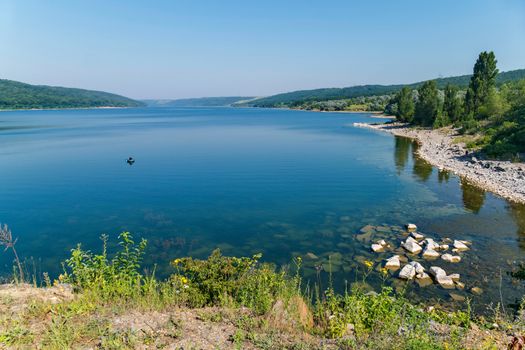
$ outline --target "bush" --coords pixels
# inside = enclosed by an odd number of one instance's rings
[[[248,307],[253,309],[260,314],[267,312],[278,298],[286,294],[290,295],[299,289],[300,279],[289,280],[284,272],[276,272],[271,265],[258,263],[262,254],[255,255],[251,258],[244,257],[240,258],[222,256],[220,250],[216,249],[207,260],[198,260],[191,258],[175,259],[171,264],[177,269],[177,273],[171,276],[172,282],[193,296],[187,301],[193,306],[216,305],[235,305]]]

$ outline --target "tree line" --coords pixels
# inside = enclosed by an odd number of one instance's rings
[[[481,52],[474,66],[468,87],[462,90],[457,86],[448,83],[443,90],[439,90],[435,80],[426,81],[419,88],[415,89],[405,86],[392,98],[385,108],[385,113],[395,115],[397,120],[417,126],[439,128],[450,126],[457,128],[461,133],[471,135],[469,146],[481,149],[491,156],[520,158],[525,151],[525,79],[509,82],[497,87],[497,79],[498,73],[497,62],[494,52]]]

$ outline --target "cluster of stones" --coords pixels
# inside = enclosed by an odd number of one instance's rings
[[[435,260],[439,258],[449,263],[457,263],[461,261],[461,257],[459,253],[469,250],[470,241],[444,239],[440,244],[431,238],[427,238],[422,234],[418,232],[416,224],[407,224],[406,228],[410,235],[401,243],[401,249],[412,255],[419,255],[426,260]],[[408,280],[414,280],[422,287],[436,283],[445,289],[464,289],[465,285],[460,280],[460,275],[456,273],[452,274],[447,274],[443,268],[436,266],[431,266],[427,271],[423,265],[416,261],[411,261],[404,255],[395,255],[385,260],[384,267],[393,272],[400,270],[397,275],[399,279]],[[371,250],[377,253],[392,249],[391,245],[384,240],[380,240],[371,245]],[[479,292],[478,287],[474,293]],[[451,248],[451,253],[446,252]]]

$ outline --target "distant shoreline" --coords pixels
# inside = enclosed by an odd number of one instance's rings
[[[458,141],[453,129],[440,129],[436,130],[416,128],[400,123],[384,123],[380,124],[354,123],[353,126],[369,128],[413,139],[418,142],[419,146],[417,153],[423,159],[442,170],[450,171],[485,190],[511,201],[525,204],[525,163],[512,163],[508,161],[502,161],[478,159],[479,155],[468,151],[463,143]]]
[[[121,109],[134,108],[138,108],[136,107],[128,107],[106,106],[100,106],[98,107],[68,107],[60,108],[62,107],[48,108],[28,108],[6,109],[0,109],[0,112],[27,111],[37,111],[58,110],[80,110],[101,109]]]

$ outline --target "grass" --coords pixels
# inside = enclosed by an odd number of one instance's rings
[[[103,250],[97,254],[87,251],[78,246],[64,265],[64,273],[53,283],[57,285],[70,284],[75,292],[75,297],[56,303],[44,300],[31,301],[14,317],[3,317],[0,326],[0,346],[16,348],[38,344],[43,348],[62,349],[91,346],[106,349],[122,349],[142,347],[163,348],[169,344],[191,340],[196,348],[203,347],[197,343],[207,337],[221,339],[231,348],[290,349],[460,349],[468,347],[466,337],[477,327],[489,332],[487,325],[496,321],[473,319],[467,302],[465,309],[450,313],[437,309],[429,311],[385,287],[378,293],[366,293],[356,287],[339,295],[330,287],[325,290],[314,288],[315,293],[307,292],[300,279],[301,259],[296,258],[293,271],[277,271],[274,266],[260,262],[260,255],[239,258],[223,256],[218,249],[206,260],[180,258],[173,260],[174,273],[165,281],[140,273],[140,265],[147,241],[135,242],[131,234],[123,232],[120,236],[120,251],[110,258],[106,250],[107,237],[103,237]],[[496,322],[515,331],[523,331],[524,327],[520,322],[500,319]],[[484,348],[490,349],[498,341],[477,336]],[[199,335],[196,323],[205,325],[211,330]],[[6,307],[16,301],[6,299]]]

